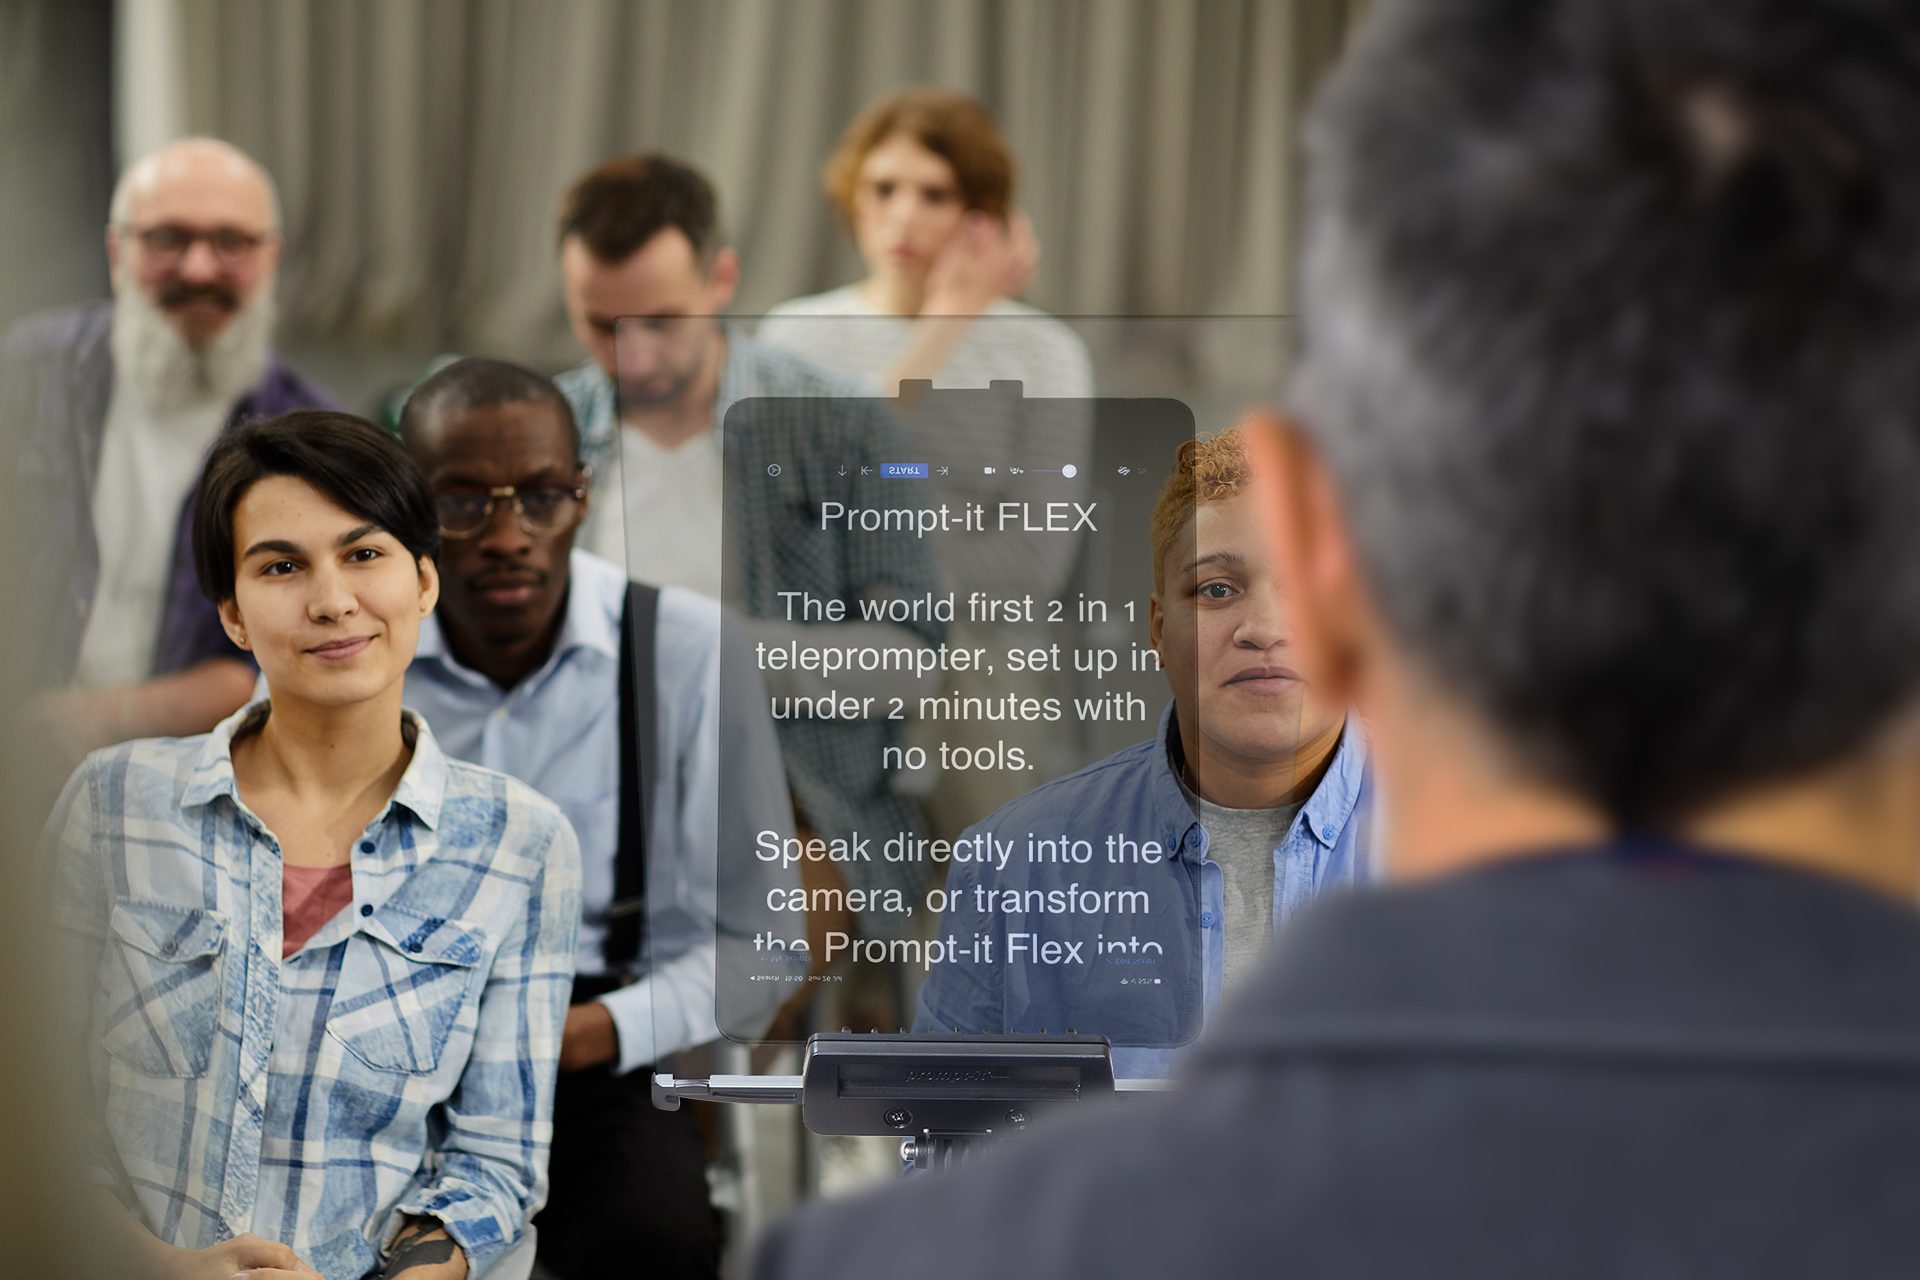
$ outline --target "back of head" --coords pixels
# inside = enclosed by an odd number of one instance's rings
[[[621,263],[663,230],[678,229],[687,239],[700,265],[707,267],[723,244],[717,197],[709,180],[694,167],[662,154],[646,152],[609,161],[580,176],[563,197],[558,222],[558,238],[561,243],[576,237],[594,258],[605,263]]]
[[[1388,0],[1317,108],[1311,132],[1304,352],[1293,401],[1333,466],[1371,590],[1400,651],[1489,725],[1524,767],[1597,802],[1623,823],[1660,823],[1749,787],[1840,760],[1879,733],[1920,688],[1920,571],[1913,495],[1920,492],[1920,364],[1911,351],[1920,305],[1920,10],[1903,0],[1724,0]]]

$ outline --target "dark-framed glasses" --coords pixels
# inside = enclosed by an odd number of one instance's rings
[[[587,497],[586,485],[543,484],[532,486],[463,487],[443,489],[434,496],[440,532],[444,537],[463,538],[476,535],[490,525],[497,503],[510,499],[521,530],[532,536],[548,536],[560,532],[578,515]]]
[[[204,241],[217,261],[226,266],[234,266],[246,261],[259,251],[270,235],[231,226],[196,228],[174,223],[162,223],[144,227],[124,225],[121,230],[138,240],[147,254],[161,265],[171,265],[184,258],[196,241]]]

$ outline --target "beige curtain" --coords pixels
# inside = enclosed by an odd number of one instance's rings
[[[111,13],[103,7],[64,0],[7,0],[0,4],[0,174],[0,241],[9,248],[0,258],[0,330],[28,312],[106,293],[107,275],[102,244],[112,178],[110,101]],[[0,423],[0,436],[12,429]]]
[[[1032,213],[1044,248],[1029,300],[1059,314],[1271,314],[1286,308],[1296,129],[1303,99],[1341,47],[1363,6],[1358,0],[471,0],[174,0],[187,129],[224,135],[261,158],[280,180],[289,226],[282,302],[293,334],[312,339],[430,344],[559,360],[570,352],[557,297],[551,223],[556,198],[573,176],[605,157],[649,147],[693,160],[714,178],[745,271],[736,307],[746,313],[856,277],[859,267],[819,191],[818,168],[846,121],[870,98],[905,83],[940,82],[976,92],[996,110],[1021,164],[1020,202]]]

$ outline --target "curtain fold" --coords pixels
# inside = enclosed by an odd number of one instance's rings
[[[845,123],[871,97],[907,83],[946,83],[981,95],[996,112],[1020,162],[1019,202],[1034,218],[1043,254],[1028,300],[1058,314],[1270,314],[1286,310],[1297,168],[1294,143],[1304,102],[1366,8],[1360,0],[377,0],[176,0],[180,38],[172,43],[188,131],[223,135],[259,157],[280,181],[288,217],[282,305],[290,332],[308,340],[389,341],[561,360],[572,351],[559,304],[552,224],[556,201],[572,177],[602,159],[640,149],[666,149],[704,168],[720,188],[723,216],[744,263],[737,309],[746,313],[856,277],[860,266],[819,189],[818,170]]]

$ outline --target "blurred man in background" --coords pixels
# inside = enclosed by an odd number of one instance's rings
[[[1920,361],[1920,12],[1902,0],[1736,0],[1706,9],[1665,0],[1404,0],[1381,7],[1319,109],[1311,136],[1304,359],[1278,446],[1277,539],[1308,677],[1366,711],[1378,763],[1390,888],[1319,905],[1295,922],[1177,1095],[1008,1146],[989,1169],[822,1211],[774,1240],[763,1276],[893,1275],[910,1250],[916,1275],[1269,1273],[1319,1276],[1898,1276],[1912,1273],[1920,1166],[1920,717]]]
[[[5,337],[3,375],[9,426],[19,440],[13,466],[15,498],[33,534],[21,587],[46,625],[36,628],[20,659],[43,692],[34,707],[40,750],[57,743],[62,771],[94,747],[130,738],[203,732],[248,700],[255,672],[222,633],[215,610],[195,587],[186,517],[204,456],[220,431],[251,418],[327,404],[326,396],[278,361],[270,346],[281,243],[278,204],[271,180],[255,162],[223,141],[188,138],[130,165],[115,188],[106,235],[114,301],[29,317]]]
[[[738,281],[738,257],[723,241],[716,194],[704,174],[670,157],[648,153],[609,161],[579,178],[563,198],[559,222],[560,273],[569,321],[590,358],[556,379],[572,408],[594,487],[594,504],[579,538],[582,546],[620,564],[636,579],[720,597],[746,617],[752,639],[773,646],[919,650],[941,643],[946,625],[925,615],[907,623],[802,621],[792,610],[795,593],[846,603],[923,599],[936,588],[937,569],[927,543],[910,536],[849,534],[817,520],[825,499],[864,509],[886,505],[881,459],[904,456],[881,402],[801,358],[757,343],[720,319]],[[798,823],[828,841],[861,832],[916,832],[923,822],[914,801],[894,790],[885,752],[899,743],[901,720],[886,718],[889,697],[914,697],[918,679],[910,672],[853,668],[830,675],[789,665],[762,669],[771,697],[835,694],[871,699],[866,717],[788,716],[777,723]],[[849,866],[856,888],[917,887],[921,870],[902,863]],[[861,922],[886,933],[899,929],[901,916],[866,912]],[[885,1021],[905,1020],[904,1010],[888,1009]]]

